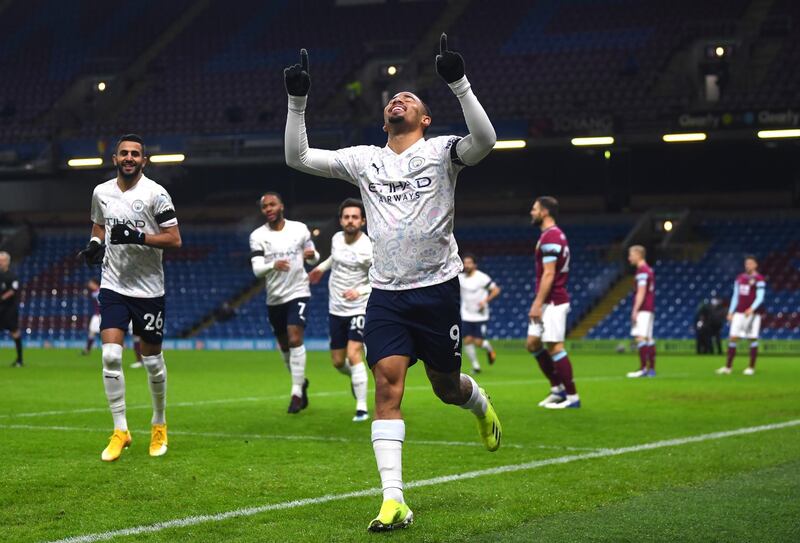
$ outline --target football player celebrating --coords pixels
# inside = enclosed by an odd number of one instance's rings
[[[167,451],[167,426],[165,418],[167,371],[161,347],[165,322],[163,249],[179,248],[182,244],[175,210],[171,198],[163,187],[145,176],[142,171],[147,162],[143,140],[138,135],[128,134],[118,140],[113,160],[118,172],[117,177],[98,185],[93,192],[91,209],[92,229],[89,244],[81,253],[89,265],[102,264],[102,276],[98,298],[101,314],[100,330],[102,343],[103,381],[115,428],[109,443],[100,456],[103,461],[115,461],[132,442],[126,419],[125,380],[122,368],[122,357],[125,334],[131,322],[134,334],[141,336],[142,353],[152,399],[153,411],[149,452],[151,456],[163,456]]]
[[[310,272],[309,277],[312,284],[318,283],[325,271],[331,270],[329,281],[329,327],[331,356],[334,367],[343,374],[350,377],[352,389],[356,400],[356,411],[353,422],[361,422],[369,419],[366,399],[368,378],[365,366],[362,362],[363,338],[367,300],[372,289],[369,283],[369,270],[372,264],[372,242],[362,229],[365,224],[365,212],[363,204],[360,200],[348,198],[339,206],[339,219],[342,230],[332,237],[331,256]]]
[[[461,55],[448,49],[446,35],[442,34],[435,68],[460,101],[469,133],[466,137],[448,136],[425,140],[424,135],[432,120],[430,110],[418,96],[406,90],[390,97],[383,110],[383,129],[388,135],[386,147],[362,146],[331,151],[309,148],[304,116],[310,84],[308,53],[301,49],[301,62],[284,70],[289,106],[285,135],[285,155],[288,166],[313,175],[342,179],[359,187],[366,210],[374,251],[374,262],[369,274],[372,290],[366,310],[365,341],[368,362],[375,378],[375,419],[372,424],[372,441],[383,490],[383,504],[377,517],[367,526],[370,531],[382,531],[409,526],[414,517],[404,499],[401,455],[406,430],[400,409],[408,368],[421,358],[435,394],[445,403],[459,405],[475,414],[481,438],[490,452],[500,447],[501,425],[487,395],[470,376],[461,373],[461,326],[458,275],[462,268],[453,232],[455,187],[458,173],[466,166],[476,164],[491,151],[497,139],[492,124],[470,87]]]
[[[304,262],[310,265],[316,264],[319,258],[308,228],[304,223],[285,219],[283,198],[277,192],[267,192],[260,199],[261,212],[266,217],[266,223],[251,233],[249,242],[252,270],[256,277],[265,279],[267,295],[268,318],[279,345],[285,364],[291,375],[291,394],[287,413],[296,414],[308,406],[307,390],[309,383],[305,377],[306,351],[304,344],[304,332],[306,324],[306,311],[310,296],[309,279],[304,267]]]

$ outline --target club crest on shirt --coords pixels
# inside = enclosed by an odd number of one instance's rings
[[[425,163],[425,158],[418,156],[414,156],[416,157],[411,158],[409,162],[409,170],[412,171],[416,170],[422,167]]]
[[[140,200],[136,200],[132,202],[131,206],[134,211],[138,213],[143,211],[145,206],[144,207],[144,203]]]

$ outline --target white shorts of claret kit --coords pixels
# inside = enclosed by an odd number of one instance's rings
[[[89,324],[89,333],[95,335],[100,333],[101,318],[99,314],[94,314],[91,318]]]
[[[652,339],[654,326],[654,313],[650,311],[639,311],[634,325],[632,326],[630,334],[633,337],[640,337],[648,339]]]
[[[566,333],[567,315],[570,310],[570,303],[564,303],[559,305],[547,304],[543,306],[542,318],[541,322],[537,322],[529,321],[528,331],[527,335],[540,338],[543,343],[559,343],[565,340]]]
[[[733,315],[730,325],[730,337],[750,339],[758,339],[760,330],[761,319],[761,315],[754,313],[749,317],[742,313],[738,312]]]

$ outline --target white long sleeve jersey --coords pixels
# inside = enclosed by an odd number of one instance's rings
[[[461,103],[470,134],[465,137],[445,136],[419,140],[399,155],[388,147],[358,146],[332,151],[309,148],[306,133],[304,116],[306,97],[290,96],[285,137],[285,152],[287,164],[301,171],[315,175],[346,180],[359,188],[365,206],[369,231],[373,243],[374,261],[369,276],[372,287],[387,290],[407,290],[439,284],[456,277],[463,267],[453,233],[455,188],[458,174],[465,165],[476,164],[491,151],[496,140],[495,132],[485,112],[472,92],[468,80],[464,77],[450,86]]]
[[[282,230],[272,230],[267,223],[253,231],[250,236],[251,261],[254,273],[260,277],[262,273],[265,280],[267,305],[279,305],[295,299],[310,296],[309,280],[304,265],[303,253],[305,249],[315,249],[308,227],[302,222],[286,220]],[[274,269],[275,261],[287,260],[291,266],[287,272]]]

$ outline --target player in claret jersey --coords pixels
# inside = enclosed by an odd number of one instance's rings
[[[716,370],[716,374],[730,374],[735,356],[738,340],[742,338],[750,340],[750,365],[743,371],[744,375],[754,375],[758,349],[758,341],[766,286],[765,277],[758,272],[758,262],[756,257],[748,254],[745,258],[744,265],[745,271],[736,278],[728,314],[728,320],[730,324],[730,340],[727,355],[726,365]]]
[[[536,199],[530,212],[532,223],[542,230],[535,249],[536,275],[536,294],[529,312],[527,348],[536,358],[541,370],[551,383],[551,393],[537,405],[551,409],[579,408],[581,404],[573,379],[572,365],[564,347],[567,317],[570,307],[567,289],[570,255],[567,238],[556,224],[559,208],[558,200],[550,196],[543,196]]]
[[[634,292],[631,319],[632,326],[630,334],[637,342],[640,361],[640,369],[627,374],[628,378],[649,377],[655,377],[655,343],[653,338],[655,292],[655,276],[653,271],[646,261],[646,250],[641,244],[629,247],[628,259],[629,263],[636,267],[634,286]]]
[[[313,175],[343,179],[359,187],[366,210],[375,255],[369,275],[372,289],[366,311],[365,340],[368,361],[375,379],[375,419],[372,425],[373,448],[382,482],[384,500],[378,516],[367,527],[372,532],[407,527],[414,517],[404,500],[401,455],[406,430],[400,409],[408,367],[421,358],[435,394],[444,402],[470,410],[477,418],[479,433],[487,449],[494,452],[500,445],[501,425],[487,395],[470,376],[461,373],[461,325],[458,274],[462,267],[453,233],[455,187],[457,175],[465,166],[476,164],[491,151],[497,138],[490,120],[476,98],[465,75],[463,57],[447,48],[447,38],[443,33],[435,67],[461,103],[469,133],[466,137],[448,136],[425,139],[424,134],[432,120],[430,111],[415,93],[403,91],[390,98],[383,110],[383,130],[389,135],[386,147],[362,146],[331,151],[309,148],[304,115],[310,83],[307,51],[301,50],[301,62],[284,70],[289,106],[285,136],[285,155],[288,166]]]

